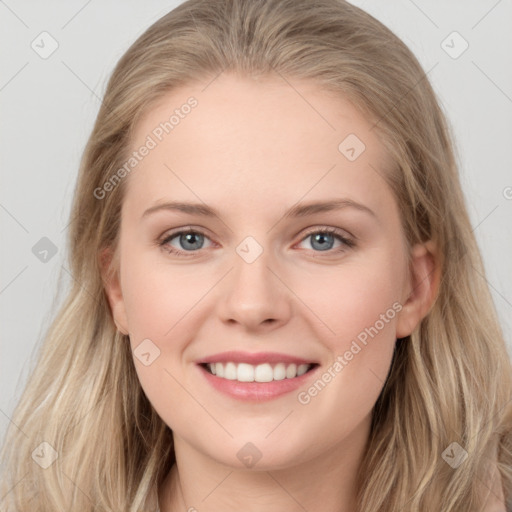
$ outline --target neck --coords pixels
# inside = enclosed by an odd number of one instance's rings
[[[160,512],[215,512],[219,510],[226,512],[244,510],[248,512],[264,510],[268,512],[352,512],[356,510],[357,475],[365,449],[369,433],[370,417],[347,438],[327,452],[320,454],[313,459],[292,466],[266,470],[250,469],[240,469],[224,465],[197,450],[175,434],[174,438],[176,462],[159,490]]]

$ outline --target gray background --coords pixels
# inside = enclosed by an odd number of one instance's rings
[[[65,238],[72,193],[80,157],[93,124],[108,77],[117,61],[128,47],[147,27],[180,2],[159,0],[145,2],[125,1],[73,0],[65,2],[0,0],[0,98],[2,110],[0,126],[1,161],[0,214],[1,235],[0,264],[0,322],[1,330],[0,381],[0,436],[4,433],[29,372],[31,360],[64,295],[56,297],[58,275],[63,272],[64,292],[72,279],[67,271]],[[403,0],[353,0],[355,4],[366,10],[394,31],[414,52],[427,72],[453,128],[459,156],[461,177],[474,230],[484,257],[488,282],[512,353],[512,229],[510,223],[512,216],[512,34],[509,28],[512,17],[512,0],[451,1]],[[57,253],[43,262],[31,250],[45,236],[56,246]],[[45,60],[30,46],[34,40],[40,52],[51,50],[51,40],[40,35],[45,30],[58,44],[56,51]],[[464,40],[450,34],[456,30],[470,46],[458,57]]]

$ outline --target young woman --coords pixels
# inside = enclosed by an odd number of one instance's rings
[[[342,0],[188,0],[155,23],[129,49],[115,68],[83,157],[73,205],[69,241],[74,286],[49,332],[12,423],[4,448],[1,511],[310,511],[348,512],[481,511],[503,512],[512,506],[512,382],[510,361],[485,279],[482,263],[466,210],[446,121],[423,70],[409,49],[376,19]]]

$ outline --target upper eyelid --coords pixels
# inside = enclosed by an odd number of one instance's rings
[[[163,242],[169,239],[171,239],[181,234],[191,233],[195,233],[203,235],[211,240],[211,238],[206,231],[200,228],[196,228],[187,226],[180,228],[176,228],[176,230],[167,231],[162,235],[158,239]]]
[[[302,230],[304,233],[299,242],[301,242],[310,235],[319,232],[326,232],[340,238],[349,240],[355,243],[358,237],[356,237],[344,229],[332,226],[318,225]],[[202,228],[196,228],[192,226],[186,226],[178,228],[174,231],[166,232],[158,239],[162,244],[167,243],[172,239],[181,234],[192,233],[200,234],[206,237],[214,244],[216,244],[208,234],[207,231]],[[196,252],[195,250],[190,252]],[[346,235],[342,233],[346,233]]]

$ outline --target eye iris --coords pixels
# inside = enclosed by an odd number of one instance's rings
[[[326,250],[328,250],[332,248],[334,241],[334,239],[331,244],[327,243],[327,244],[323,243],[327,237],[333,239],[333,235],[326,233],[318,233],[314,235],[312,235],[313,239],[313,241],[312,246],[315,247],[315,242],[320,242],[320,246],[318,247],[321,251]]]
[[[188,248],[184,245],[185,241],[187,243],[192,243],[194,246],[194,241],[196,245],[196,246],[192,247],[192,249],[196,249],[201,248],[197,246],[197,245],[201,246],[203,241],[203,237],[201,234],[195,233],[185,233],[187,234],[182,234],[180,237],[180,243],[184,248]],[[199,239],[201,243],[198,244],[197,239]]]
[[[201,248],[204,242],[204,236],[200,233],[191,231],[175,235],[179,237],[179,242],[181,247],[188,251],[193,251]],[[317,232],[309,236],[312,241],[313,248],[320,251],[327,251],[333,248],[335,236],[329,232]],[[187,247],[186,244],[191,244],[192,246]]]

